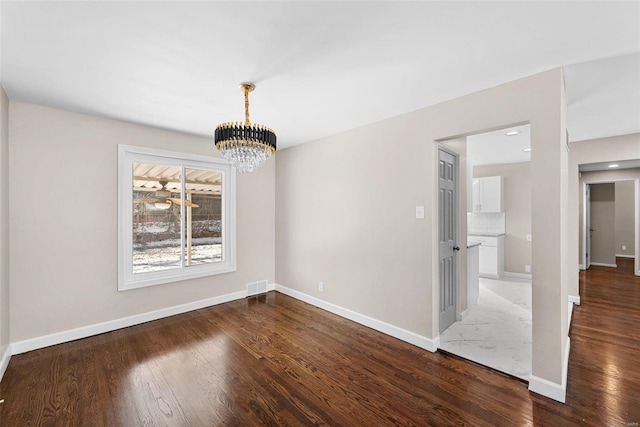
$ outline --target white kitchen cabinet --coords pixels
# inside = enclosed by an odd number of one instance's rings
[[[479,276],[494,279],[501,279],[504,273],[504,235],[498,236],[468,236],[468,242],[481,243],[479,250]]]
[[[503,189],[503,176],[494,176],[490,177],[474,178],[472,183],[473,187],[473,212],[504,212]]]
[[[491,277],[498,277],[497,252],[497,246],[491,246],[481,245],[479,253],[479,270],[480,274],[484,277],[490,276]]]
[[[479,250],[480,246],[472,244],[467,249],[467,310],[477,306],[479,294]]]

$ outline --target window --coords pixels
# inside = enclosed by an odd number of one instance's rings
[[[118,289],[125,290],[235,271],[235,172],[226,160],[123,145],[119,145],[119,195],[118,216],[119,260]]]

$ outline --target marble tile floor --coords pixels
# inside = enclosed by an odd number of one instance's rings
[[[464,319],[456,322],[440,335],[440,348],[461,357],[528,381],[531,371],[532,345],[532,313],[531,280],[510,278],[506,280],[495,280],[480,278],[478,305],[470,309]]]

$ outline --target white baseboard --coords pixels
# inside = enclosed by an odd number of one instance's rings
[[[439,336],[433,339],[428,338],[410,331],[401,328],[342,307],[298,291],[276,284],[275,290],[289,296],[355,322],[404,341],[431,352],[435,352],[439,346],[440,341]]]
[[[579,264],[579,270],[585,270],[585,268],[584,264]]]
[[[504,272],[504,276],[506,277],[519,278],[523,279],[527,279],[531,280],[532,278],[532,274],[522,273],[508,272]]]
[[[55,333],[12,343],[11,348],[11,354],[18,354],[45,347],[75,340],[151,321],[175,315],[244,298],[247,294],[245,290],[170,307],[127,317],[104,322]],[[267,290],[274,290],[275,286],[272,284],[267,287]]]
[[[568,295],[568,301],[576,305],[580,305],[580,296]]]
[[[567,334],[569,334],[569,332],[571,325],[572,316],[574,305],[573,303],[569,302],[568,303],[568,311],[567,330]]]
[[[461,320],[465,320],[469,313],[469,309],[467,309],[462,312],[461,312],[460,316]]]
[[[616,257],[626,258],[635,259],[635,256],[633,255],[619,254],[615,254]]]
[[[608,267],[617,268],[617,264],[599,263],[595,262],[591,262],[591,265],[594,266],[599,266]]]
[[[8,366],[12,353],[12,349],[11,345],[8,345],[4,353],[0,359],[0,381],[1,381],[6,370]]]
[[[567,374],[570,348],[570,338],[567,336],[563,363],[562,384],[559,384],[531,375],[529,381],[529,390],[562,403],[565,403],[566,397]]]

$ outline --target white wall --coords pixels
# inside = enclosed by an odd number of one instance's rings
[[[237,272],[122,292],[117,292],[117,144],[135,145],[208,156],[218,155],[211,138],[193,136],[12,101],[10,109],[10,139],[11,169],[10,220],[11,338],[14,342],[244,290],[246,283],[263,279],[274,281],[274,188],[275,166],[273,160],[263,165],[253,174],[237,175]]]
[[[565,148],[565,100],[561,70],[553,70],[313,142],[290,148],[279,153],[276,168],[276,279],[277,283],[430,338],[438,336],[437,312],[439,299],[437,253],[437,141],[530,122],[533,153],[531,167],[532,181],[539,183],[532,192],[532,205],[544,206],[533,218],[532,231],[535,236],[532,251],[534,269],[533,302],[533,375],[561,387],[563,382],[567,321],[566,263],[567,231],[564,226],[567,214],[567,156]],[[425,220],[414,219],[416,205],[427,206]],[[325,290],[321,294],[317,289],[317,281],[324,281]]]
[[[9,105],[9,101],[3,88],[0,85],[0,379],[3,372],[1,368],[3,356],[7,350],[10,342],[10,255],[9,208]]]

